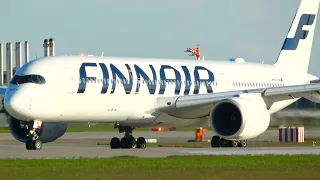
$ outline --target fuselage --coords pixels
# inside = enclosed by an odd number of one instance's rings
[[[209,61],[163,59],[141,58],[84,57],[63,56],[65,57],[50,57],[33,60],[23,66],[14,75],[20,78],[22,83],[17,82],[9,83],[4,102],[7,111],[14,117],[21,120],[40,120],[44,122],[122,122],[136,123],[143,126],[160,119],[171,118],[168,124],[177,126],[187,124],[195,125],[206,121],[207,111],[198,111],[193,113],[194,118],[188,119],[170,117],[158,112],[154,108],[154,104],[157,98],[163,96],[180,96],[196,94],[213,93],[226,91],[276,87],[299,84],[307,84],[318,78],[309,74],[288,69],[279,68],[272,65],[249,63],[240,63],[225,61]],[[269,110],[270,114],[279,111],[298,99],[276,102]],[[141,118],[144,114],[153,116],[142,120]],[[27,75],[38,75],[34,80]]]

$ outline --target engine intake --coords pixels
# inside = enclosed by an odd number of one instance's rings
[[[62,136],[63,136],[67,129],[68,124],[66,123],[51,123],[44,122],[46,123],[42,123],[41,128],[36,131],[37,134],[42,143],[45,143],[54,141]],[[32,138],[28,135],[30,131],[29,127],[25,126],[22,125],[25,124],[20,122],[24,122],[15,118],[11,116],[9,116],[8,122],[10,131],[14,138],[21,142],[26,142]]]
[[[240,97],[235,97],[220,102],[215,105],[210,114],[210,121],[213,132],[217,135],[223,138],[233,140],[242,140],[254,138],[261,134],[268,128],[270,121],[270,116],[269,112],[263,103],[259,101],[244,98]]]
[[[225,136],[230,136],[235,134],[240,130],[242,122],[242,118],[241,113],[237,106],[236,106],[231,103],[227,102],[225,102],[216,107],[215,111],[214,111],[212,119],[213,127],[215,127],[215,131],[220,135]]]

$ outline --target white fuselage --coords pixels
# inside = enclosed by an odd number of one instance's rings
[[[177,118],[158,112],[154,108],[154,103],[159,96],[172,96],[211,93],[236,90],[243,90],[301,84],[307,84],[312,80],[318,78],[309,74],[286,69],[282,69],[269,65],[245,63],[210,61],[157,59],[90,57],[50,57],[38,59],[30,62],[18,70],[15,75],[21,75],[36,74],[45,78],[46,84],[27,83],[19,84],[9,84],[5,97],[4,104],[10,114],[19,120],[40,120],[44,122],[106,122],[111,123],[115,122],[133,124],[140,126],[153,126],[152,122],[157,123],[161,122],[165,125],[184,126],[197,126],[208,121],[207,111],[200,111],[194,112],[194,118],[189,119]],[[275,102],[269,110],[270,114],[281,110],[297,100],[297,99]],[[146,76],[155,81],[147,82],[143,81]],[[123,73],[124,79],[120,78]],[[143,117],[150,115],[147,119]]]

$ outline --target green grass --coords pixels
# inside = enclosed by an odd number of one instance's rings
[[[0,160],[0,173],[2,179],[78,179],[170,179],[245,179],[243,180],[252,179],[319,179],[320,163],[320,156],[302,155],[304,156],[202,156],[155,158],[146,158],[122,157],[106,159],[59,159],[47,160],[43,159],[37,160]]]
[[[0,133],[10,133],[10,130],[6,127],[0,127]]]

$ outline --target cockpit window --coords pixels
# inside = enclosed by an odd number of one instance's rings
[[[13,75],[15,76],[11,79],[10,83],[13,84],[19,84],[30,83],[41,84],[45,84],[46,82],[44,78],[40,75],[34,75],[30,74],[32,75],[22,75],[24,76],[17,75]]]

